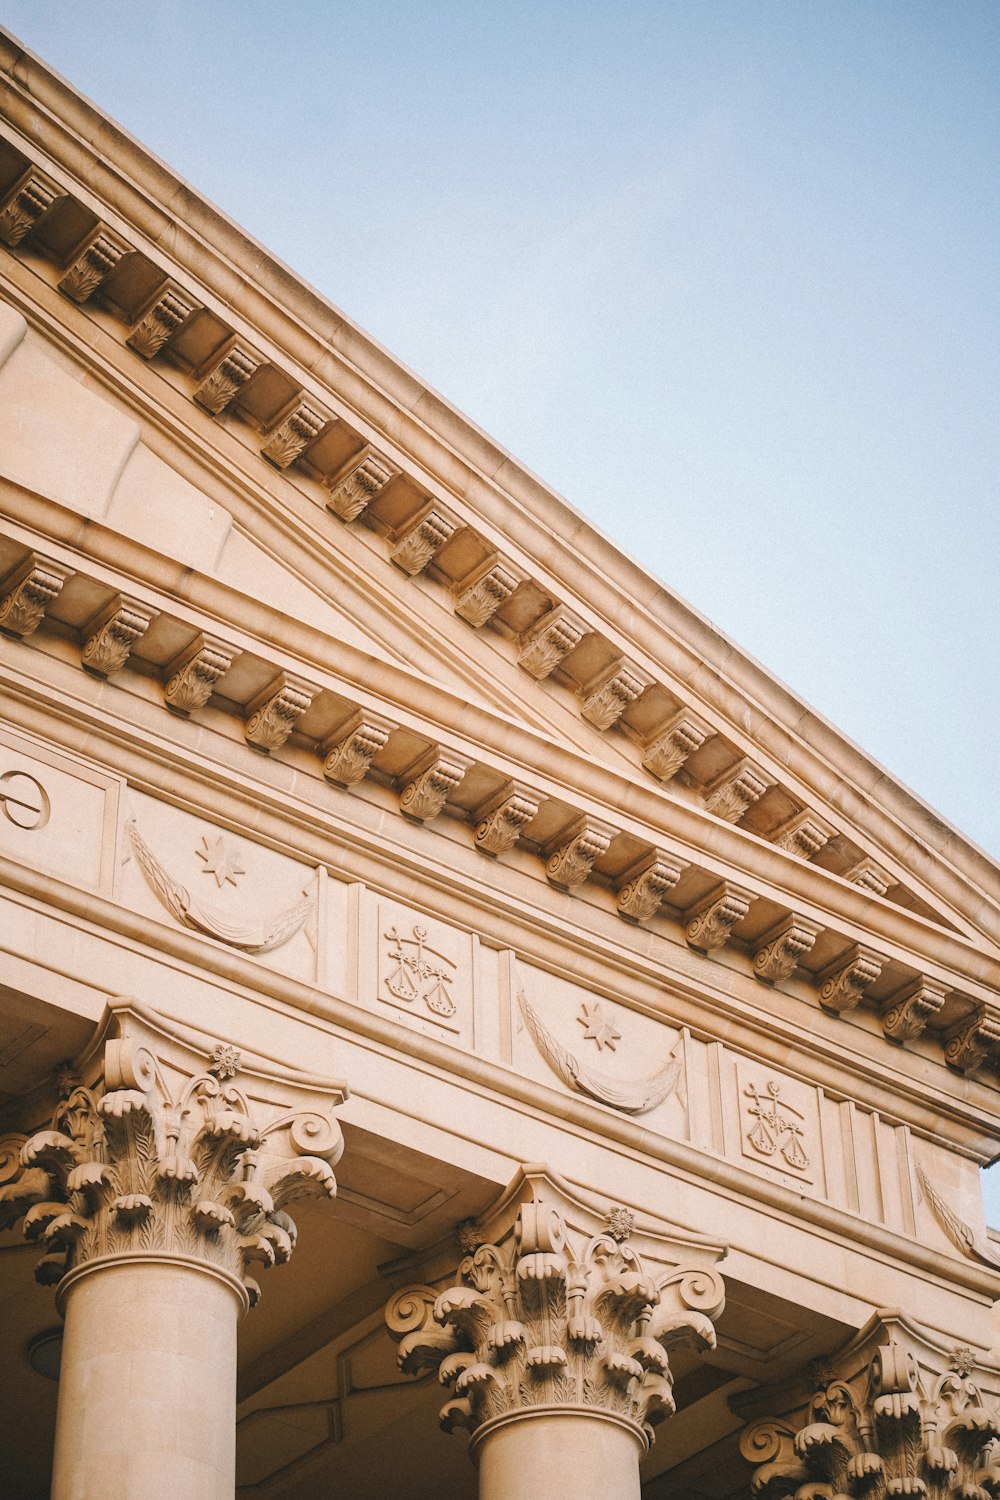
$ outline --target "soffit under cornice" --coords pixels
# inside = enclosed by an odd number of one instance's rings
[[[425,489],[428,505],[442,488],[449,508],[474,524],[487,547],[506,550],[517,571],[533,570],[553,598],[588,618],[637,673],[640,698],[657,674],[670,695],[719,727],[737,760],[741,749],[752,757],[751,784],[756,770],[782,777],[802,813],[818,813],[820,822],[863,829],[873,852],[911,871],[913,854],[922,868],[912,887],[939,901],[964,928],[1000,932],[996,870],[989,862],[687,606],[615,549],[605,538],[382,350],[48,70],[11,41],[0,63],[8,79],[3,106],[33,161],[72,184],[73,193],[162,266],[197,287],[206,305],[263,360],[291,371],[291,380],[323,407],[409,463]],[[35,141],[43,137],[49,153],[42,162]]]

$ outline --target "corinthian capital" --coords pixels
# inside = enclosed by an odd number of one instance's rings
[[[438,1415],[446,1431],[461,1426],[475,1434],[483,1424],[529,1413],[539,1405],[609,1413],[649,1437],[654,1426],[674,1412],[669,1352],[686,1342],[702,1352],[716,1346],[713,1322],[725,1303],[722,1279],[711,1266],[722,1250],[691,1240],[684,1243],[638,1227],[632,1210],[614,1206],[602,1214],[584,1205],[542,1167],[526,1167],[501,1199],[499,1211],[464,1229],[463,1244],[471,1250],[460,1264],[457,1283],[437,1292],[432,1287],[406,1287],[391,1300],[386,1314],[389,1331],[399,1344],[399,1367],[413,1375],[433,1367],[452,1394]],[[672,1256],[692,1252],[699,1264],[678,1264]]]
[[[154,1254],[199,1260],[240,1280],[253,1303],[260,1293],[250,1268],[288,1260],[295,1244],[296,1227],[286,1208],[307,1195],[331,1199],[337,1191],[333,1168],[343,1151],[343,1137],[329,1110],[346,1096],[343,1088],[255,1062],[243,1066],[239,1050],[193,1033],[168,1033],[159,1018],[124,1000],[110,1006],[97,1041],[76,1066],[61,1069],[56,1107],[45,1127],[0,1148],[0,1228],[22,1219],[25,1237],[37,1241],[44,1252],[35,1274],[49,1284],[100,1259]]]

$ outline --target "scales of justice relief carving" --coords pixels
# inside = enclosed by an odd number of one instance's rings
[[[458,1029],[458,1006],[455,996],[455,980],[458,963],[430,944],[428,927],[416,921],[406,936],[392,923],[383,933],[383,997],[411,1013],[437,1022],[453,1030]]]
[[[781,1098],[781,1087],[775,1080],[769,1080],[761,1091],[755,1083],[748,1084],[743,1091],[749,1124],[744,1136],[745,1142],[758,1157],[771,1159],[797,1171],[804,1171],[811,1165],[804,1143],[804,1116]]]
[[[554,1073],[574,1092],[627,1114],[646,1113],[678,1091],[683,1069],[682,1037],[678,1037],[659,1068],[646,1075],[631,1078],[612,1066],[595,1066],[559,1040],[526,996],[523,985],[517,984],[518,1005],[526,1027],[536,1047]],[[615,1053],[625,1034],[600,1001],[581,1001],[576,1020],[584,1029],[582,1039],[584,1045],[591,1041],[598,1053]]]
[[[136,820],[132,817],[127,825],[129,847],[148,886],[163,907],[181,925],[249,954],[262,954],[281,947],[304,928],[308,941],[315,946],[316,897],[304,891],[300,899],[257,920],[238,922],[208,899],[197,893],[171,873],[139,832]],[[247,874],[239,848],[214,830],[202,835],[194,853],[202,862],[201,874],[214,878],[216,890],[221,891],[230,886],[238,888],[241,878]]]

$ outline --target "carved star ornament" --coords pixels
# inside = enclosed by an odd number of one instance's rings
[[[611,1050],[615,1050],[617,1041],[622,1038],[622,1032],[607,1016],[599,1002],[583,1002],[580,1014],[577,1018],[579,1023],[585,1027],[584,1039],[594,1039],[600,1051],[607,1047]]]

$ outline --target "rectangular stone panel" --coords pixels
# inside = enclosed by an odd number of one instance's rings
[[[122,780],[81,762],[63,755],[0,725],[0,852],[32,869],[50,872],[70,884],[111,894],[114,888],[115,845]]]

